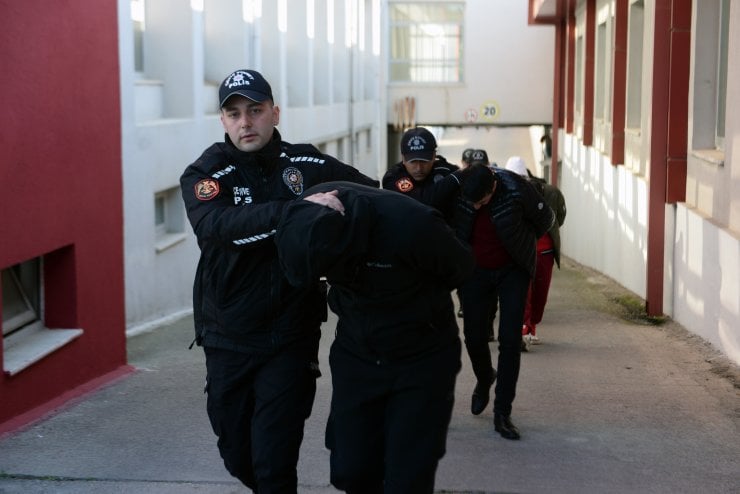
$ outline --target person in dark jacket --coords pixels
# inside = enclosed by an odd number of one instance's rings
[[[529,283],[535,272],[537,239],[550,228],[554,220],[553,212],[541,196],[528,181],[512,172],[474,164],[462,172],[462,200],[458,202],[457,228],[459,236],[471,244],[476,262],[475,274],[461,287],[464,308],[464,326],[465,344],[477,381],[471,400],[471,412],[475,415],[481,414],[488,404],[491,386],[496,382],[494,404],[494,429],[507,439],[520,439],[520,432],[511,420],[512,406],[515,396],[520,364],[523,314]],[[491,307],[497,294],[499,307],[499,341],[498,371],[493,368],[488,339]]]
[[[556,220],[548,231],[537,240],[537,256],[535,276],[530,285],[525,309],[522,329],[523,341],[522,350],[529,351],[529,344],[539,344],[540,340],[536,333],[536,327],[542,320],[549,292],[554,264],[560,268],[560,253],[561,245],[559,229],[563,224],[567,213],[564,196],[558,188],[542,179],[531,174],[522,158],[518,156],[512,156],[507,161],[505,168],[524,177],[532,183],[548,204],[555,214]]]
[[[270,84],[255,70],[237,70],[228,76],[219,88],[221,119],[226,133],[225,142],[213,144],[192,164],[186,168],[180,180],[183,199],[201,251],[195,277],[193,302],[196,342],[205,349],[207,410],[226,469],[255,492],[296,492],[296,468],[305,419],[310,415],[316,387],[320,325],[325,315],[326,301],[318,281],[299,288],[290,285],[281,271],[273,238],[283,209],[312,185],[331,180],[347,180],[378,187],[378,182],[308,145],[294,145],[283,141],[275,126],[279,123],[279,107],[274,104]],[[344,207],[334,194],[318,194],[305,198],[341,211]]]
[[[390,167],[381,180],[384,189],[397,191],[435,208],[441,211],[449,221],[454,210],[455,200],[459,194],[459,186],[460,182],[455,173],[459,170],[459,166],[449,163],[443,156],[436,154],[437,144],[434,135],[427,129],[423,127],[415,127],[406,131],[402,137],[401,144],[402,161]]]
[[[329,281],[329,306],[338,316],[336,335],[329,354],[333,391],[325,444],[331,451],[331,484],[348,492],[379,493],[433,493],[437,463],[445,452],[446,437],[453,407],[455,378],[461,367],[461,345],[450,293],[472,273],[474,263],[469,247],[459,240],[438,211],[404,195],[345,182],[335,182],[312,187],[305,194],[336,191],[345,209],[345,214],[303,200],[287,206],[277,229],[276,240],[281,264],[289,281],[298,287],[312,284],[322,274]]]
[[[486,166],[498,166],[494,163],[492,164],[489,159],[487,152],[483,149],[468,149],[469,153],[467,156],[467,166],[481,165]],[[494,323],[498,307],[497,297],[495,294],[491,296],[493,301],[490,308],[488,341],[490,342],[495,341]],[[459,298],[460,302],[460,308],[458,312],[458,317],[462,318],[464,313],[462,298]]]

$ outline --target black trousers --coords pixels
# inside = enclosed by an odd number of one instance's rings
[[[473,275],[461,289],[464,308],[464,334],[466,347],[476,379],[483,383],[492,381],[493,368],[488,339],[490,327],[490,315],[495,306],[497,296],[499,307],[499,333],[498,338],[499,348],[495,394],[493,406],[495,413],[510,415],[515,396],[520,367],[523,316],[530,279],[528,273],[512,263],[501,268],[492,270],[477,267]]]
[[[205,348],[207,375],[207,411],[214,432],[218,437],[218,448],[227,470],[248,487],[259,494],[288,493],[295,494],[297,487],[297,461],[305,423],[311,412],[316,390],[317,367],[316,362],[316,344],[305,345],[295,344],[270,357],[258,356],[215,348]]]
[[[333,390],[330,415],[326,432],[326,447],[331,450],[331,483],[337,488],[353,494],[360,493],[410,494],[433,493],[437,462],[445,454],[447,432],[453,408],[455,380],[461,366],[461,344],[456,338],[448,347],[408,362],[379,362],[360,359],[335,342],[332,346],[330,356]]]

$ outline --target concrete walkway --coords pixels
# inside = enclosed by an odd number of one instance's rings
[[[522,441],[507,441],[493,431],[491,409],[476,417],[468,411],[474,380],[465,354],[457,388],[457,399],[448,438],[448,450],[437,471],[437,492],[458,493],[740,493],[740,370],[673,322],[658,327],[620,317],[620,306],[612,298],[625,293],[606,279],[566,260],[561,271],[556,271],[544,322],[537,328],[543,343],[524,354],[513,418],[523,435]],[[201,348],[187,349],[193,337],[191,317],[129,340],[129,361],[138,371],[69,405],[29,427],[0,439],[0,493],[148,493],[167,494],[247,492],[223,469],[205,413],[204,362]],[[323,433],[331,392],[327,356],[334,320],[325,325],[321,356],[322,373],[313,413],[307,424],[299,467],[299,493],[335,493],[329,484],[328,453],[323,446]]]

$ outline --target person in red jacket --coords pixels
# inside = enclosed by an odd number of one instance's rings
[[[549,184],[543,179],[532,176],[522,158],[518,156],[512,156],[507,161],[505,168],[529,179],[542,195],[555,214],[556,220],[548,231],[537,240],[537,261],[535,275],[530,285],[522,328],[523,340],[522,350],[528,352],[531,344],[539,344],[540,340],[536,333],[537,326],[542,320],[549,292],[554,264],[560,268],[560,239],[559,228],[563,225],[566,215],[566,206],[564,196],[556,186]]]

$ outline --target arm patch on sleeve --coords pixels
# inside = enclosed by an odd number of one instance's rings
[[[198,200],[204,201],[208,201],[214,198],[218,195],[220,191],[220,187],[218,181],[210,178],[199,180],[194,186],[194,190],[195,196]]]

